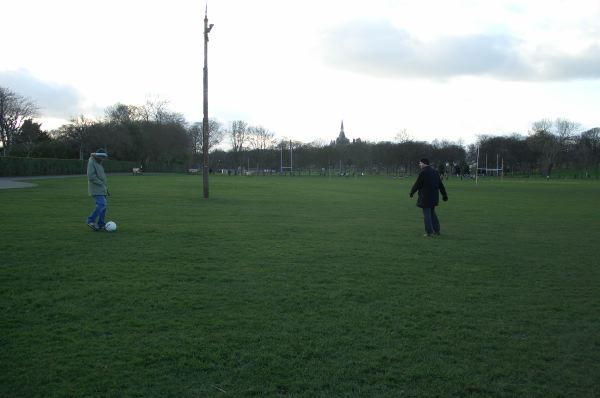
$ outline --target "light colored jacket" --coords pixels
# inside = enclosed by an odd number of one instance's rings
[[[97,162],[93,156],[89,157],[87,169],[88,187],[88,191],[91,196],[102,195],[106,196],[108,191],[107,190],[107,178],[103,166],[98,162]]]

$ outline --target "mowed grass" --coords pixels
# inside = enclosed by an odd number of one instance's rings
[[[94,233],[85,226],[85,218],[92,208],[84,177],[37,181],[37,188],[0,191],[1,236],[0,245],[0,396],[9,397],[491,397],[600,397],[600,186],[597,182],[539,181],[446,181],[450,201],[438,207],[443,236],[435,239],[422,238],[422,214],[407,194],[414,179],[290,177],[211,177],[211,199],[203,200],[201,176],[162,175],[137,177],[110,176],[109,219],[119,223],[116,233]]]

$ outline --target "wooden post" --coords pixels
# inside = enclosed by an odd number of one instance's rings
[[[207,6],[206,6],[204,22],[204,58],[203,81],[203,126],[202,130],[203,136],[203,195],[206,200],[209,196],[209,160],[208,156],[209,148],[209,130],[208,107],[208,79],[207,56],[208,33],[212,30],[213,24],[208,25],[207,10]]]
[[[478,183],[478,178],[479,162],[479,144],[477,148],[477,152],[476,169],[476,186]]]

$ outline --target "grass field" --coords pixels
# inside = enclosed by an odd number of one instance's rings
[[[109,218],[120,225],[116,233],[91,232],[84,223],[93,206],[84,178],[40,180],[36,189],[0,190],[1,239],[0,244],[0,397],[491,397],[600,397],[600,183],[565,181],[467,181],[451,180],[446,183],[450,200],[439,207],[443,235],[435,239],[422,238],[422,215],[407,194],[413,181],[387,178],[253,177],[211,177],[211,199],[202,200],[202,178],[194,175],[110,176]]]

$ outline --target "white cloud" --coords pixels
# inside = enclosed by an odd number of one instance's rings
[[[65,84],[43,81],[33,75],[27,69],[20,69],[11,71],[0,71],[0,85],[10,89],[18,94],[29,98],[40,107],[40,112],[45,116],[55,118],[61,118],[65,119],[71,116],[75,116],[82,112],[82,95],[72,86]]]
[[[426,42],[413,37],[407,32],[394,26],[386,20],[379,21],[357,21],[331,30],[324,41],[323,52],[325,59],[336,67],[367,74],[386,77],[443,79],[464,76],[488,76],[500,79],[533,81],[548,80],[562,80],[586,78],[600,78],[600,47],[592,46],[577,54],[562,54],[553,48],[543,48],[531,53],[521,48],[522,40],[505,34],[475,34],[467,36],[446,36]]]

